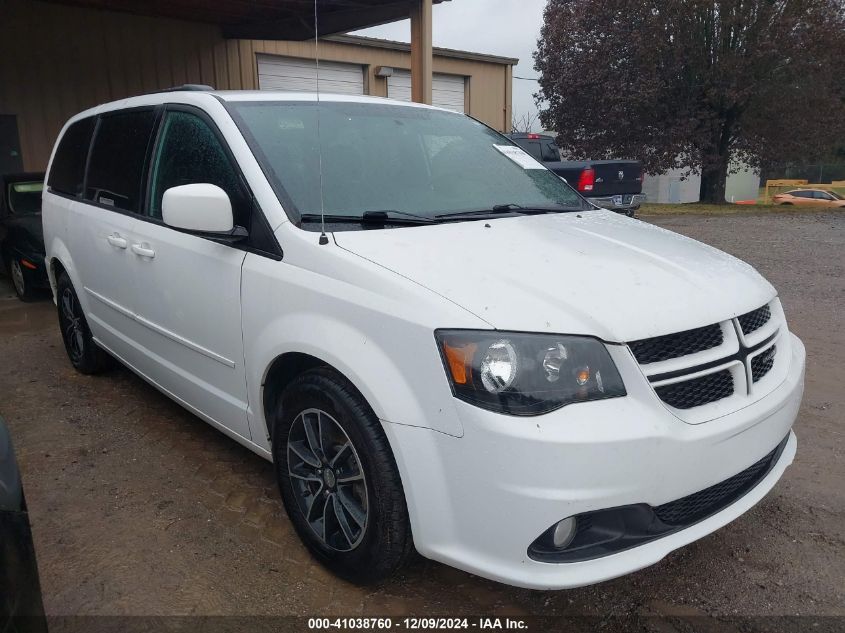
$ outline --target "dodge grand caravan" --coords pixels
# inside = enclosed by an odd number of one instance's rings
[[[696,241],[589,205],[577,192],[506,138],[468,117],[428,106],[361,97],[279,93],[175,91],[143,96],[97,107],[73,117],[62,130],[50,161],[43,206],[47,259],[62,335],[71,364],[82,373],[98,372],[115,358],[206,422],[274,463],[283,502],[294,527],[315,557],[335,572],[356,582],[373,582],[394,572],[413,552],[494,580],[530,588],[564,588],[594,583],[642,568],[739,517],[772,489],[796,454],[793,426],[803,391],[805,347],[788,329],[777,291],[749,265]]]

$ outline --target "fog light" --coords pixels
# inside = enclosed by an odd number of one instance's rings
[[[569,545],[575,535],[576,529],[576,521],[575,517],[569,517],[558,522],[555,527],[552,534],[552,539],[554,547],[558,549],[563,549]]]

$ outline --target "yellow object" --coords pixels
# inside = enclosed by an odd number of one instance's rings
[[[457,384],[466,385],[471,376],[471,363],[477,348],[477,344],[471,343],[456,346],[452,346],[447,342],[444,341],[443,346],[445,355],[453,381]]]

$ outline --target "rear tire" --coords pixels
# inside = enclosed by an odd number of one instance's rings
[[[403,566],[414,551],[409,519],[400,477],[393,455],[378,418],[357,390],[344,378],[328,368],[317,368],[301,374],[284,391],[274,425],[273,440],[274,465],[284,505],[296,531],[313,556],[336,575],[357,584],[372,584],[387,578]]]
[[[29,302],[33,301],[37,298],[37,294],[27,280],[27,275],[22,268],[18,259],[11,254],[7,260],[7,270],[11,279],[14,290],[19,299],[24,302]]]
[[[57,299],[58,317],[62,336],[66,351],[72,364],[77,371],[84,374],[97,374],[109,369],[113,364],[111,357],[95,343],[92,336],[77,295],[66,272],[61,272],[57,280]]]

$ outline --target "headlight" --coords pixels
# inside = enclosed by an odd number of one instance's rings
[[[475,406],[512,415],[536,415],[548,412],[570,403],[627,395],[623,382],[604,344],[592,337],[517,333],[491,331],[436,330],[435,335],[454,395]]]

